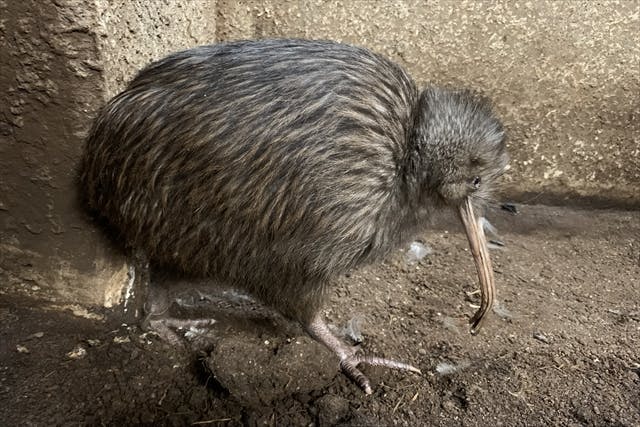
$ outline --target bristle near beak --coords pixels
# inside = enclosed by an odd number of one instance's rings
[[[476,267],[479,279],[481,294],[481,306],[470,320],[472,334],[476,335],[483,323],[486,315],[493,307],[495,296],[495,285],[492,267],[483,228],[479,218],[476,218],[472,205],[471,200],[468,196],[459,208],[459,215],[464,226]]]

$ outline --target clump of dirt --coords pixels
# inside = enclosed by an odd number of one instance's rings
[[[401,251],[382,264],[359,269],[336,281],[334,294],[324,313],[339,331],[353,318],[364,319],[362,352],[400,359],[423,370],[420,375],[364,366],[374,386],[374,395],[367,396],[340,374],[334,356],[294,327],[274,327],[273,317],[236,321],[233,316],[223,316],[196,340],[190,330],[182,347],[175,347],[107,313],[104,320],[86,318],[48,308],[46,303],[21,294],[5,293],[14,286],[2,286],[0,297],[0,425],[96,424],[123,425],[406,425],[640,425],[640,240],[640,212],[521,206],[517,215],[496,211],[489,217],[500,232],[500,241],[492,252],[500,305],[479,335],[470,336],[467,322],[478,300],[475,269],[460,227],[446,219],[419,238],[432,250],[426,257],[409,263]]]
[[[259,407],[271,404],[275,400],[286,398],[294,394],[304,395],[322,389],[328,385],[335,375],[336,367],[335,358],[318,343],[306,336],[302,336],[283,340],[276,337],[257,342],[256,337],[245,334],[225,338],[217,342],[206,363],[213,377],[227,389],[229,393],[250,406]],[[244,355],[244,357],[229,357],[232,355]],[[314,375],[303,375],[309,371]]]

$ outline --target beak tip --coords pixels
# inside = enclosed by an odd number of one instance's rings
[[[471,319],[470,322],[470,334],[474,336],[478,335],[482,327],[482,325],[484,318],[479,318],[481,319]]]

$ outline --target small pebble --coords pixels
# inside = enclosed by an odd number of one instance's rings
[[[29,349],[25,346],[21,345],[17,345],[16,348],[16,350],[20,353],[27,354],[25,353],[30,353]]]
[[[533,333],[533,338],[538,340],[544,343],[548,344],[550,343],[550,339],[540,332],[538,331],[537,331]]]
[[[113,338],[113,342],[117,344],[120,344],[130,342],[130,338],[127,336],[117,336]]]
[[[78,345],[71,351],[67,353],[67,357],[73,359],[80,359],[84,358],[87,354],[87,352],[85,348],[80,345]]]

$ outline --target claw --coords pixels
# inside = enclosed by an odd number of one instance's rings
[[[358,356],[354,358],[357,364],[363,363],[375,366],[382,366],[387,367],[393,369],[410,371],[419,374],[423,374],[420,370],[411,365],[393,360],[374,356]]]
[[[341,361],[340,363],[340,367],[343,373],[350,379],[354,382],[368,395],[372,394],[372,390],[369,379],[357,368],[358,362],[353,360],[353,358],[349,358]]]
[[[369,379],[356,367],[360,364],[365,363],[374,366],[383,366],[393,369],[404,370],[416,373],[421,374],[420,370],[408,364],[389,359],[382,358],[374,356],[354,356],[341,360],[340,365],[341,369],[345,375],[353,381],[369,396],[372,392]]]
[[[311,337],[322,343],[336,354],[340,359],[340,368],[345,375],[354,382],[368,395],[372,394],[372,389],[369,379],[358,369],[358,365],[363,363],[375,366],[382,366],[393,369],[404,370],[416,373],[421,374],[420,370],[411,365],[393,360],[372,356],[356,356],[354,348],[347,345],[332,334],[325,322],[319,314],[307,325],[306,328]]]

